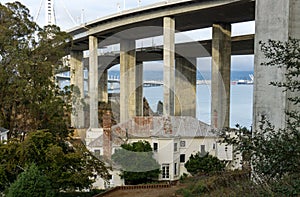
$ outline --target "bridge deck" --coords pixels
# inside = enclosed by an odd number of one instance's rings
[[[98,37],[101,41],[100,46],[107,46],[112,44],[119,43],[121,38],[132,39],[138,39],[162,35],[162,20],[164,16],[173,16],[176,21],[176,31],[185,31],[210,27],[215,23],[233,23],[251,21],[255,19],[255,0],[250,0],[187,0],[183,1],[176,1],[164,4],[152,5],[137,9],[131,10],[99,19],[67,31],[74,37],[74,50],[88,50],[88,36],[91,35]],[[131,28],[135,28],[134,31],[130,31]]]

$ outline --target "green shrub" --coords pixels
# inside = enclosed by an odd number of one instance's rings
[[[35,164],[31,164],[31,166],[18,176],[18,177],[14,183],[12,183],[8,190],[8,192],[7,197],[38,197],[42,196],[47,197],[54,197],[55,193],[51,186],[50,181],[39,171],[37,166]]]
[[[209,153],[204,154],[204,155],[199,152],[194,155],[191,155],[189,159],[185,164],[185,169],[186,167],[187,171],[193,175],[197,174],[198,173],[205,173],[223,171],[225,168],[225,163],[219,160],[218,158],[208,154]]]

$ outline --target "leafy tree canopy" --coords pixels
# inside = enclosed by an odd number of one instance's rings
[[[56,86],[54,78],[54,74],[62,65],[61,59],[70,48],[71,38],[67,33],[60,31],[59,27],[55,26],[46,26],[42,29],[34,22],[33,22],[28,9],[19,2],[3,4],[0,4],[0,68],[0,125],[10,130],[10,135],[15,136],[40,129],[49,129],[54,134],[65,138],[69,133],[66,119],[65,112],[70,107],[67,102],[69,97]]]
[[[122,167],[122,172],[121,177],[125,179],[126,184],[138,184],[150,182],[157,179],[160,172],[160,167],[156,160],[153,158],[153,154],[151,146],[148,141],[137,141],[139,142],[134,142],[130,144],[125,144],[121,145],[121,149],[116,150],[112,157],[113,161]]]
[[[189,159],[185,164],[185,169],[186,167],[187,171],[193,175],[195,175],[199,173],[205,173],[223,171],[225,168],[225,163],[219,160],[218,158],[211,155],[209,155],[209,153],[202,154],[199,152],[194,155],[192,154]]]
[[[56,26],[46,26],[42,28],[33,22],[28,10],[25,6],[18,2],[4,4],[3,6],[0,2],[0,125],[10,130],[10,139],[7,144],[0,144],[0,190],[3,191],[12,183],[16,180],[19,174],[22,173],[25,166],[34,163],[40,172],[44,174],[51,183],[51,185],[56,191],[81,189],[90,187],[94,180],[96,173],[105,178],[108,173],[102,162],[94,158],[86,149],[81,142],[77,142],[70,139],[71,130],[69,130],[70,98],[70,91],[61,91],[55,83],[54,74],[63,67],[62,61],[62,57],[68,54],[72,41],[70,36],[65,32],[60,31],[60,28]]]
[[[57,141],[50,132],[42,131],[37,131],[29,134],[23,142],[14,142],[6,144],[1,144],[0,149],[0,156],[1,160],[0,169],[0,188],[2,191],[12,183],[28,164],[35,163],[37,167],[50,181],[52,186],[56,191],[62,190],[72,190],[89,188],[94,181],[95,176],[98,175],[107,179],[108,173],[103,163],[91,154],[79,140],[79,142],[73,141],[72,145],[65,141]]]
[[[46,176],[41,173],[38,168],[34,163],[30,167],[20,174],[15,182],[9,187],[7,197],[38,197],[42,196],[49,197],[53,197],[55,196],[54,191],[51,187],[50,181],[48,180]]]

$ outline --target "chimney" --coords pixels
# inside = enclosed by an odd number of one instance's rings
[[[109,111],[105,111],[107,112],[103,114],[103,119],[102,117],[103,123],[103,156],[105,160],[109,161],[111,160],[112,146],[112,142],[111,129],[112,125],[111,116],[111,112]]]
[[[163,126],[164,134],[172,134],[172,129],[171,118],[169,116],[165,116],[164,118],[163,116]]]

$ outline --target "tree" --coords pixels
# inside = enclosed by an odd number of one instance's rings
[[[96,174],[104,178],[108,176],[104,163],[95,158],[80,141],[72,140],[71,136],[72,131],[69,127],[70,118],[71,90],[61,91],[55,82],[54,74],[63,68],[62,57],[68,54],[72,41],[71,36],[61,31],[59,27],[53,25],[41,28],[33,21],[28,9],[18,1],[13,3],[0,4],[0,108],[0,125],[10,130],[10,141],[6,144],[0,144],[0,186],[1,192],[11,185],[26,166],[34,162],[40,172],[41,172],[50,180],[52,188],[56,191],[82,189],[89,188],[94,181]]]
[[[199,152],[194,155],[192,154],[189,159],[185,164],[185,169],[186,167],[187,171],[193,175],[195,175],[199,173],[205,173],[223,171],[225,168],[225,163],[219,160],[218,158],[211,155],[209,155],[209,153],[202,154]]]
[[[275,66],[286,70],[285,81],[276,81],[270,82],[270,85],[283,88],[283,91],[287,91],[290,97],[288,99],[293,110],[286,111],[285,115],[287,116],[286,128],[276,129],[268,120],[264,115],[261,119],[259,128],[252,133],[240,127],[236,132],[236,137],[231,137],[226,135],[226,131],[223,133],[224,141],[230,144],[235,145],[238,152],[246,153],[251,157],[249,157],[253,171],[252,174],[256,181],[270,186],[273,191],[278,190],[278,185],[286,185],[285,191],[292,195],[299,194],[300,192],[300,179],[299,181],[300,173],[300,113],[299,109],[300,99],[299,95],[300,91],[300,82],[299,78],[300,72],[300,41],[292,38],[285,42],[270,40],[266,43],[260,42],[261,49],[268,61],[262,64],[262,66]],[[287,195],[288,193],[276,193],[279,195]],[[272,187],[276,182],[277,187]]]
[[[120,149],[116,150],[112,157],[113,161],[122,167],[122,172],[121,177],[125,179],[125,184],[138,184],[150,182],[157,179],[160,172],[160,167],[156,160],[153,158],[153,154],[151,146],[148,141],[138,141],[131,144],[122,144]]]
[[[81,141],[75,142],[71,144],[67,141],[57,141],[51,133],[46,131],[37,131],[29,134],[22,142],[3,144],[1,145],[0,154],[1,161],[0,170],[0,178],[1,182],[0,187],[3,191],[10,183],[14,182],[25,166],[34,163],[39,170],[41,172],[47,177],[50,182],[53,189],[57,192],[63,190],[78,190],[89,188],[94,181],[96,176],[100,176],[104,178],[108,178],[108,173],[103,163],[92,155],[86,148]],[[2,180],[7,180],[7,182],[2,182]]]
[[[39,170],[37,166],[33,163],[30,167],[20,174],[15,182],[11,184],[10,188],[9,186],[7,197],[38,197],[42,196],[49,197],[54,197],[55,195],[50,182],[45,175],[42,174]]]
[[[60,31],[59,27],[55,26],[48,26],[41,28],[33,21],[27,8],[18,2],[13,3],[7,3],[6,6],[0,4],[0,33],[0,90],[1,94],[0,99],[0,125],[10,130],[9,134],[13,137],[23,137],[26,133],[40,129],[50,129],[52,133],[61,137],[69,136],[68,125],[65,114],[70,108],[67,95],[56,86],[54,78],[54,74],[62,65],[61,58],[66,55],[71,45],[71,37],[65,32]]]

